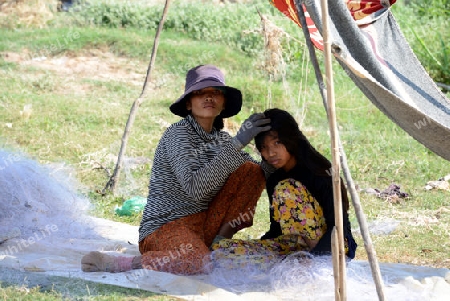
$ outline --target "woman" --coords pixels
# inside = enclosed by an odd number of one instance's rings
[[[214,244],[212,248],[218,252],[214,256],[228,259],[232,259],[242,266],[244,261],[248,260],[245,256],[251,256],[262,263],[270,263],[275,258],[299,251],[304,251],[319,255],[331,253],[331,233],[335,223],[331,163],[324,156],[317,152],[300,130],[296,121],[288,112],[278,109],[269,109],[264,112],[265,116],[270,119],[271,130],[260,133],[255,138],[256,146],[265,162],[277,169],[267,179],[266,188],[270,202],[270,230],[259,240],[244,241],[224,239]],[[345,251],[348,258],[353,259],[357,246],[352,236],[348,213],[349,203],[345,187],[341,182],[341,187],[343,210],[343,224],[345,244]]]
[[[223,119],[235,115],[240,111],[242,103],[242,94],[238,89],[226,86],[223,74],[217,67],[210,65],[202,65],[189,70],[186,77],[185,92],[170,107],[171,112],[183,118],[165,131],[156,149],[149,187],[149,193],[139,230],[139,249],[142,256],[131,257],[113,256],[93,251],[82,258],[82,271],[105,271],[116,272],[142,268],[179,274],[190,275],[208,272],[210,260],[210,247],[213,242],[225,238],[231,238],[238,230],[252,225],[252,214],[238,227],[233,227],[231,221],[236,219],[244,211],[253,211],[265,185],[265,175],[259,164],[248,154],[240,150],[251,141],[258,133],[270,129],[269,122],[262,114],[254,114],[245,121],[235,137],[231,137],[227,132],[223,131]],[[269,173],[271,168],[263,162],[264,172]]]

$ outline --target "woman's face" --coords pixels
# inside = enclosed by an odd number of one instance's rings
[[[192,91],[190,99],[186,103],[187,108],[191,113],[195,119],[210,119],[214,120],[222,111],[224,109],[225,101],[224,93],[220,90],[213,87],[208,87],[200,90]]]
[[[282,168],[286,171],[288,171],[293,168],[296,164],[296,158],[288,152],[285,146],[278,138],[278,134],[274,131],[270,131],[264,138],[261,147],[260,152],[263,158],[271,165],[277,169]]]

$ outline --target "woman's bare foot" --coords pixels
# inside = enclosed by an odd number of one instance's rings
[[[111,255],[97,251],[93,251],[82,257],[81,262],[81,267],[82,271],[87,272],[97,272],[101,271],[114,273],[127,271],[136,268],[137,262],[139,262],[140,267],[140,257],[139,261],[134,257],[128,257]]]

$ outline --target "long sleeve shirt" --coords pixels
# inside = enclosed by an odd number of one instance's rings
[[[227,132],[214,129],[208,134],[195,120],[192,116],[188,115],[187,117],[172,125],[165,131],[156,149],[152,168],[149,186],[149,193],[139,229],[139,242],[161,226],[169,222],[189,215],[198,213],[206,210],[209,204],[225,183],[228,178],[239,166],[248,161],[258,163],[247,153],[236,148],[231,140],[232,138]],[[270,167],[261,165],[266,172],[270,171]]]

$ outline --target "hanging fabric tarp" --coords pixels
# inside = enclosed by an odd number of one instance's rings
[[[376,107],[415,139],[440,156],[450,161],[450,102],[431,79],[412,51],[400,30],[391,12],[380,3],[389,1],[372,1],[368,0],[354,1],[345,0],[341,1],[329,1],[330,28],[333,42],[332,49],[337,60],[357,86],[372,102]],[[322,30],[321,21],[321,9],[319,0],[307,0],[303,5],[311,38],[316,48],[323,50],[323,42],[320,34]],[[300,7],[300,0],[272,0],[273,4],[284,14],[300,25],[297,15],[296,4]],[[389,5],[393,4],[396,0],[391,0]]]

